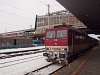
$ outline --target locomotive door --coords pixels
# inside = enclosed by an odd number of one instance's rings
[[[76,51],[74,50],[75,48],[75,32],[73,30],[69,30],[68,35],[68,41],[69,53],[72,54],[74,54],[72,53]]]
[[[75,31],[72,31],[72,43],[73,55],[75,52]]]
[[[16,40],[15,38],[14,41],[14,45],[17,45]]]

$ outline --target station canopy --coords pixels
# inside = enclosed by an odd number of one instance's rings
[[[91,33],[96,34],[100,34],[100,0],[56,0],[68,10],[82,22],[88,27],[89,30],[90,28],[91,32]]]

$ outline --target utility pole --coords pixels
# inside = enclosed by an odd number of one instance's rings
[[[49,20],[50,16],[50,5],[48,3],[47,7],[48,5],[48,28],[50,28],[50,18]]]
[[[47,7],[48,5],[48,15],[50,15],[50,5],[48,3]]]

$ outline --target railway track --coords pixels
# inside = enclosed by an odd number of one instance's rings
[[[64,67],[66,65],[56,63],[52,63],[50,64],[49,64],[40,68],[25,74],[23,75],[50,75],[57,71],[58,70]]]
[[[7,54],[0,54],[0,59],[4,59],[13,57],[26,55],[39,53],[44,52],[44,49],[39,49],[37,50],[30,51],[22,52],[15,53]]]
[[[4,68],[10,66],[22,63],[31,61],[43,58],[43,56],[41,55],[37,55],[39,56],[33,56],[22,58],[14,60],[7,61],[3,62],[0,62],[0,68]]]
[[[3,59],[0,60],[0,75],[23,75],[29,72],[37,69],[46,65],[50,64],[50,62],[46,62],[45,59],[46,59],[43,55],[43,53],[38,53],[36,54],[28,55],[16,57],[13,58]]]

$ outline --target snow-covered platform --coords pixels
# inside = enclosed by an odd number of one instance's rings
[[[4,49],[0,50],[0,54],[7,53],[17,52],[28,51],[34,50],[41,49],[45,48],[45,46],[36,46],[38,47],[33,47],[21,48],[9,49]]]

